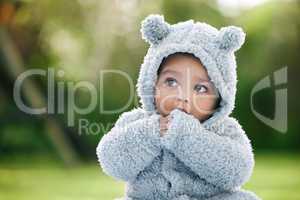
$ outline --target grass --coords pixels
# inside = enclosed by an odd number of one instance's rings
[[[7,160],[1,161],[0,170],[0,199],[11,200],[36,200],[34,199],[53,200],[111,200],[122,196],[124,191],[124,184],[104,175],[97,163],[90,163],[71,168],[66,168],[52,161],[29,159],[18,159],[17,162]],[[256,166],[251,180],[243,187],[253,191],[264,200],[300,200],[300,156],[295,154],[263,154],[256,156]]]

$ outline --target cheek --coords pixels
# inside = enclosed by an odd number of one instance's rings
[[[200,97],[196,97],[193,103],[193,109],[197,111],[198,112],[207,113],[205,112],[213,111],[214,109],[216,100],[215,97],[209,96],[198,96]]]
[[[191,111],[192,115],[196,117],[198,119],[202,121],[206,120],[214,112],[215,104],[215,100],[212,98],[206,98],[200,97],[202,98],[196,98],[191,107]]]

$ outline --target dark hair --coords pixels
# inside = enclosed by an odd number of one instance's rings
[[[192,53],[182,52],[177,52],[172,54],[171,54],[166,57],[164,57],[157,71],[157,75],[159,75],[163,68],[163,67],[167,61],[168,60],[173,57],[180,56],[185,56],[195,59],[200,62],[201,66],[202,64],[202,63],[200,59],[193,54]]]
[[[215,108],[216,109],[220,107],[220,104],[222,99],[218,91],[216,92],[218,92],[218,96]]]
[[[195,59],[200,62],[201,65],[203,65],[200,59],[193,54],[192,53],[182,52],[178,52],[171,54],[166,57],[164,57],[157,71],[157,75],[159,75],[165,65],[166,61],[173,57],[180,56],[185,56]],[[219,108],[221,100],[221,97],[218,91],[217,90],[219,98],[217,100],[216,105],[216,109]]]

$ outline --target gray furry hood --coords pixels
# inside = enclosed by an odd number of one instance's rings
[[[221,97],[220,105],[217,111],[207,120],[204,123],[208,125],[222,119],[233,111],[235,102],[236,86],[237,81],[236,68],[236,62],[234,52],[241,47],[245,40],[245,34],[241,28],[233,26],[224,27],[219,30],[205,23],[190,20],[171,25],[164,21],[164,17],[160,15],[150,15],[142,21],[141,30],[143,39],[150,44],[150,46],[141,67],[137,84],[137,90],[143,110],[150,112],[156,112],[154,100],[155,85],[157,78],[157,71],[163,59],[169,55],[178,52],[192,53],[201,60],[206,69],[211,80],[218,90]]]

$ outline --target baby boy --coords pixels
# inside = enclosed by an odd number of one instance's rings
[[[224,27],[219,30],[207,24],[190,20],[171,25],[164,21],[163,15],[150,15],[142,22],[141,35],[150,45],[140,70],[137,86],[142,107],[134,109],[121,115],[111,130],[101,139],[97,148],[97,156],[104,172],[108,175],[126,182],[126,189],[125,200],[254,200],[259,199],[254,193],[241,189],[242,185],[249,180],[254,166],[254,157],[250,141],[237,120],[229,116],[234,108],[237,78],[234,52],[240,48],[244,42],[245,35],[241,28],[232,26]]]

